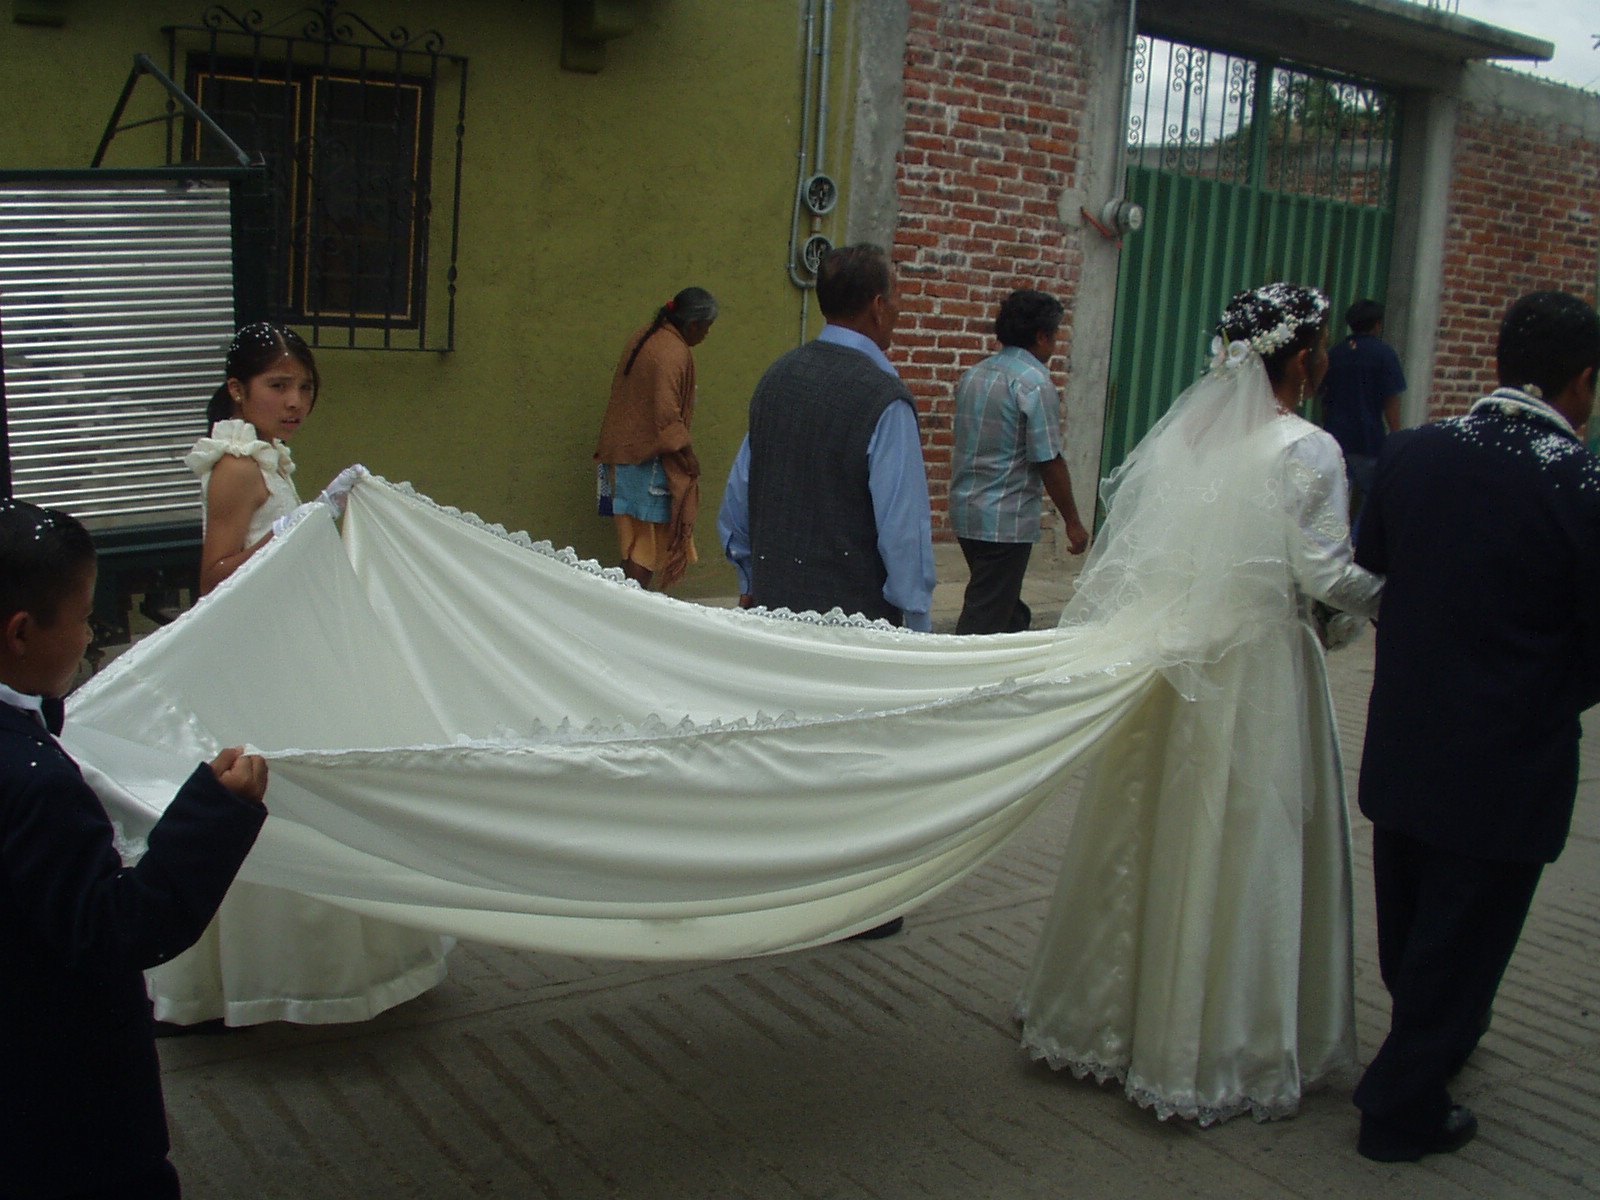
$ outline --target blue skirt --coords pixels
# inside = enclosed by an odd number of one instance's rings
[[[603,490],[605,473],[612,472],[611,515],[627,515],[639,520],[657,524],[667,524],[671,518],[671,497],[666,474],[658,456],[644,463],[635,465],[623,464],[601,467]]]

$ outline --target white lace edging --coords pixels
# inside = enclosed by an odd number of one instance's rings
[[[393,752],[452,750],[471,753],[527,752],[562,746],[590,746],[619,742],[654,741],[722,734],[734,734],[859,720],[866,710],[800,718],[792,709],[775,715],[759,710],[751,716],[696,722],[686,714],[674,722],[652,713],[638,721],[592,719],[580,725],[567,718],[553,726],[536,719],[522,730],[501,723],[485,736],[458,735],[450,742],[308,750],[291,746],[272,751],[271,759],[316,762],[369,758]],[[655,603],[688,604],[662,593],[648,593],[619,569],[579,557],[571,547],[557,550],[549,540],[534,541],[525,531],[512,532],[455,507],[439,505],[407,483],[395,484],[373,474],[371,478],[417,504],[607,582],[633,588]],[[1013,677],[898,708],[870,711],[873,717],[942,709],[1011,696],[1029,688],[1075,676],[1115,675],[1140,667],[1130,658],[1080,671],[1020,681]],[[723,609],[693,604],[695,610],[709,618],[764,621],[785,620],[803,624],[860,628],[899,638],[923,639],[930,636],[834,609],[825,614],[777,609]],[[194,611],[235,585],[279,549],[293,528],[328,508],[316,500],[295,509],[282,537],[274,537],[188,611]],[[127,654],[112,661],[79,689],[81,696],[91,695],[135,669],[141,655]],[[163,694],[159,701],[181,719],[202,744],[222,745],[210,731]],[[141,643],[159,644],[183,624],[187,613],[141,638]],[[152,688],[148,679],[141,679],[142,686]]]
[[[393,482],[373,473],[372,479],[411,501],[450,518],[589,575],[640,591],[654,602],[673,604],[691,603],[662,592],[648,592],[618,567],[607,567],[593,559],[584,559],[570,546],[557,549],[549,539],[534,540],[526,531],[509,531],[504,525],[486,521],[474,513],[454,506],[440,504],[407,482]],[[747,609],[714,609],[733,619],[784,620],[807,625],[867,628],[900,636],[921,638],[928,635],[905,629],[881,618],[868,618],[860,614],[846,614],[838,606],[823,614],[813,611],[796,612],[786,608],[755,607]],[[695,605],[698,609],[711,606]]]
[[[366,476],[411,502],[595,578],[637,591],[649,601],[674,605],[690,603],[662,593],[646,591],[618,567],[605,567],[596,560],[581,558],[571,546],[557,549],[549,539],[535,540],[525,531],[510,531],[501,524],[488,522],[471,512],[436,502],[407,482],[396,483],[369,471]],[[805,625],[862,628],[897,639],[921,639],[930,635],[898,627],[885,620],[845,614],[837,607],[824,614],[758,607],[746,609],[694,605],[699,610],[726,620],[763,621],[783,620]],[[190,608],[194,610],[235,585],[274,553],[283,538],[274,537]],[[94,675],[83,687],[105,687],[130,667],[120,656]],[[319,507],[314,500],[294,509],[284,531],[286,535]],[[184,620],[182,612],[176,620],[152,631],[141,640],[161,640]]]
[[[450,743],[420,743],[328,749],[281,748],[270,752],[272,761],[291,760],[301,763],[370,762],[395,753],[432,753],[449,750],[464,755],[538,753],[563,747],[594,748],[616,743],[662,741],[720,735],[737,735],[793,728],[811,728],[923,712],[930,712],[1004,699],[1054,680],[1019,681],[1008,677],[998,683],[980,686],[952,695],[890,709],[873,709],[803,717],[788,709],[774,716],[760,709],[752,716],[698,722],[686,714],[673,723],[653,712],[636,721],[593,718],[581,725],[567,718],[553,726],[536,719],[524,731],[498,724],[486,737],[458,733]],[[1099,673],[1112,674],[1118,668],[1111,668]]]
[[[1122,1087],[1127,1098],[1143,1108],[1150,1109],[1161,1122],[1175,1117],[1196,1122],[1202,1129],[1248,1112],[1258,1122],[1290,1118],[1298,1113],[1301,1097],[1326,1087],[1353,1067],[1353,1063],[1333,1067],[1318,1076],[1299,1075],[1296,1087],[1268,1097],[1243,1093],[1219,1104],[1202,1104],[1191,1094],[1169,1094],[1129,1075],[1129,1064],[1124,1058],[1113,1062],[1096,1055],[1069,1050],[1054,1039],[1032,1035],[1024,1028],[1021,1045],[1032,1061],[1044,1061],[1052,1070],[1069,1070],[1078,1080],[1092,1074],[1100,1085],[1114,1079]]]

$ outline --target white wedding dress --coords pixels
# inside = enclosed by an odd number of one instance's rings
[[[1375,611],[1381,580],[1351,564],[1342,458],[1330,436],[1296,416],[1278,416],[1258,356],[1238,367],[1218,368],[1180,401],[1107,486],[1108,520],[1062,626],[1093,628],[1149,647],[1165,676],[1105,743],[1074,818],[1054,898],[1019,1003],[1024,1048],[1053,1067],[1122,1082],[1129,1097],[1165,1118],[1175,1115],[1209,1124],[1249,1110],[1260,1120],[1295,1113],[1303,1088],[1354,1062],[1349,835],[1336,733],[1310,597],[1363,617]]]
[[[357,913],[292,891],[236,880],[201,939],[187,951],[145,974],[157,1020],[188,1025],[219,1018],[232,1027],[278,1020],[309,1024],[365,1020],[416,996],[443,980],[452,939]],[[210,437],[200,439],[185,461],[201,478],[203,495],[213,466],[226,454],[253,458],[261,468],[270,496],[252,518],[246,542],[249,546],[271,531],[274,520],[299,506],[288,447],[283,442],[264,443],[249,422],[233,420],[216,423]],[[251,629],[238,630],[240,640],[251,637]]]

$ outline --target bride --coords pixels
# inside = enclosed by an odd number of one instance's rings
[[[1208,1125],[1248,1110],[1261,1120],[1293,1114],[1304,1088],[1354,1063],[1349,837],[1340,763],[1314,601],[1344,612],[1329,625],[1348,630],[1376,610],[1381,581],[1350,562],[1344,468],[1334,439],[1295,413],[1325,371],[1328,301],[1315,289],[1277,283],[1235,296],[1221,317],[1209,372],[1183,395],[1104,486],[1107,522],[1061,624],[1121,637],[1164,669],[1150,697],[1106,742],[1071,829],[1056,893],[1019,1002],[1024,1049],[1056,1068],[1118,1080],[1136,1103]]]

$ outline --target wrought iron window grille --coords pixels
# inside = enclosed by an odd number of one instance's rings
[[[384,32],[332,0],[323,0],[270,24],[258,9],[238,14],[218,4],[207,8],[197,26],[166,26],[169,74],[183,79],[200,112],[267,168],[271,213],[265,245],[255,248],[270,318],[295,327],[314,345],[369,349],[449,351],[454,348],[463,148],[468,60],[444,51],[444,39],[436,29],[413,35],[402,26]],[[201,117],[187,113],[167,126],[166,152],[168,164],[218,162],[217,140],[206,136]],[[454,126],[435,119],[454,108]]]

